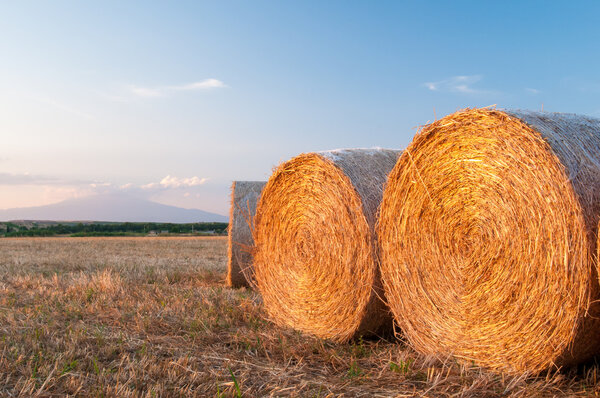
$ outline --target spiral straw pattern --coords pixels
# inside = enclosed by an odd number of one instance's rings
[[[274,171],[262,193],[255,220],[255,279],[268,314],[276,323],[334,341],[346,341],[356,335],[376,332],[391,319],[382,299],[374,232],[377,211],[386,177],[398,158],[399,151],[376,149],[356,149],[302,154],[282,164]]]
[[[421,353],[443,357],[449,355],[490,368],[510,372],[537,372],[550,367],[582,362],[599,352],[598,304],[598,279],[594,258],[600,209],[600,121],[575,115],[486,109],[468,109],[455,113],[424,127],[401,156],[389,177],[382,202],[378,230],[383,284],[390,307],[406,339]]]

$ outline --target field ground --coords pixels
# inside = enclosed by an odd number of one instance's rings
[[[180,396],[221,397],[296,396],[302,397],[507,396],[592,396],[600,394],[597,383],[598,367],[591,365],[535,377],[509,377],[486,372],[478,368],[423,358],[399,342],[384,340],[360,340],[344,345],[328,343],[274,325],[265,319],[258,295],[247,289],[233,290],[223,287],[226,264],[226,238],[34,238],[0,239],[0,396],[62,396],[67,395],[110,396]]]

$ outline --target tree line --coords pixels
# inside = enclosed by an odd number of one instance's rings
[[[59,223],[55,224],[21,223],[7,222],[5,223],[0,223],[0,236],[9,237],[62,236],[134,236],[180,234],[207,235],[223,235],[227,233],[228,224],[219,222],[206,222],[179,224],[169,223],[135,223],[131,222],[119,223]]]

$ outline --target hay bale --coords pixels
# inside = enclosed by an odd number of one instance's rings
[[[256,209],[257,202],[261,192],[267,182],[260,181],[233,181],[231,189],[231,201],[228,234],[228,264],[226,281],[228,286],[233,287],[249,287],[253,276],[252,265],[252,256],[251,252],[253,247],[252,222]]]
[[[490,368],[510,372],[536,372],[555,366],[568,365],[583,361],[599,352],[598,304],[590,304],[598,298],[598,280],[594,261],[600,208],[600,120],[569,114],[467,109],[448,116],[423,128],[403,154],[390,175],[382,203],[378,230],[381,253],[381,273],[390,307],[407,340],[422,353],[443,356],[449,355]]]
[[[390,317],[380,297],[382,293],[376,256],[376,244],[374,236],[377,209],[380,202],[386,177],[396,162],[399,151],[379,149],[354,149],[302,154],[280,165],[269,179],[259,202],[255,220],[255,275],[257,286],[261,293],[266,311],[272,320],[279,324],[335,341],[345,341],[358,334],[366,334],[377,331]]]

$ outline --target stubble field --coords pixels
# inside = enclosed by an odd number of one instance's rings
[[[297,396],[301,397],[506,396],[599,396],[597,366],[589,364],[560,372],[555,371],[539,376],[503,376],[449,360],[444,363],[420,356],[395,338],[358,340],[348,344],[333,344],[278,327],[266,319],[257,294],[247,289],[232,290],[223,286],[226,268],[226,238],[36,238],[0,239],[0,396],[177,396],[222,397]]]

